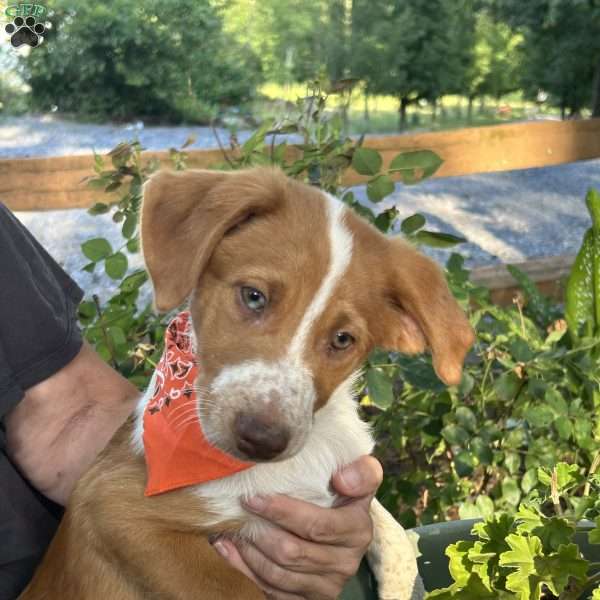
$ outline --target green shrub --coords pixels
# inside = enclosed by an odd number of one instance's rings
[[[386,476],[379,492],[380,500],[407,526],[463,517],[488,516],[499,510],[514,513],[521,499],[540,488],[539,467],[552,469],[560,460],[575,464],[582,472],[589,468],[600,447],[599,394],[600,255],[597,217],[600,197],[591,191],[587,199],[595,221],[572,274],[568,289],[581,291],[568,296],[566,309],[541,296],[533,284],[515,268],[510,269],[524,291],[513,307],[503,308],[491,304],[488,291],[471,283],[460,254],[452,254],[445,266],[450,287],[468,313],[478,340],[468,357],[461,385],[447,388],[437,379],[428,356],[409,357],[376,349],[369,358],[359,393],[365,415],[373,422],[378,438],[377,454],[384,463]],[[424,218],[417,213],[399,223],[394,207],[376,215],[357,201],[352,190],[340,190],[341,174],[351,168],[367,177],[367,195],[376,203],[394,191],[390,173],[397,173],[405,184],[413,184],[434,173],[442,162],[434,153],[425,151],[403,152],[394,158],[388,170],[382,170],[382,159],[378,152],[341,135],[341,119],[325,112],[326,97],[317,86],[299,105],[301,115],[294,121],[264,123],[242,146],[235,144],[224,152],[223,168],[238,168],[254,164],[278,164],[291,176],[299,177],[332,192],[384,232],[399,231],[413,243],[449,248],[462,240],[444,233],[426,231]],[[97,213],[111,212],[126,238],[121,249],[112,249],[106,240],[90,240],[82,247],[90,262],[88,270],[104,268],[108,276],[120,281],[120,291],[104,306],[87,299],[79,310],[87,336],[103,357],[141,387],[147,381],[159,356],[164,317],[158,317],[148,308],[138,309],[139,291],[147,276],[142,272],[125,275],[127,252],[137,252],[137,212],[141,198],[141,184],[157,164],[142,165],[139,143],[122,144],[109,154],[112,165],[109,169],[99,156],[95,162],[96,175],[89,183],[100,189],[120,192],[121,200],[111,205],[99,203],[91,211]],[[176,168],[185,168],[185,149],[170,151]],[[301,140],[292,144],[278,136],[292,132]]]
[[[447,547],[446,554],[449,558],[449,570],[454,582],[449,587],[431,592],[426,598],[433,600],[465,600],[469,599],[532,600],[545,599],[575,600],[590,597],[595,600],[600,598],[600,563],[592,561],[585,546],[600,544],[600,479],[595,471],[600,461],[598,456],[586,476],[581,474],[579,466],[560,462],[552,469],[538,468],[536,474],[541,484],[540,488],[529,494],[514,514],[500,513],[474,525],[472,532],[475,540],[462,540]]]
[[[211,3],[188,0],[147,0],[140,2],[121,0],[93,3],[82,0],[48,0],[49,20],[52,24],[45,43],[23,60],[28,81],[32,89],[32,104],[45,111],[56,105],[60,111],[87,117],[118,119],[142,117],[176,121],[207,122],[220,104],[239,104],[249,98],[259,80],[259,64],[250,50],[241,46],[223,32],[221,15]]]

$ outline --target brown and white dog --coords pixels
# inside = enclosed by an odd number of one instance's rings
[[[474,339],[471,328],[436,265],[402,241],[385,237],[328,194],[290,179],[275,169],[255,169],[231,173],[203,171],[157,172],[144,187],[141,226],[144,258],[153,284],[157,309],[170,311],[189,299],[196,353],[203,366],[198,377],[198,411],[204,433],[214,446],[240,459],[256,459],[257,465],[225,478],[146,498],[142,414],[150,392],[141,399],[137,413],[124,425],[76,487],[59,530],[22,600],[140,600],[144,598],[228,600],[258,600],[265,597],[255,584],[227,564],[210,546],[209,535],[231,531],[250,538],[268,523],[244,511],[239,499],[256,495],[286,494],[329,507],[336,500],[328,484],[335,470],[372,450],[373,442],[368,426],[359,419],[351,388],[367,355],[376,346],[413,354],[430,348],[436,373],[448,384],[459,383],[463,360]],[[412,548],[403,530],[376,500],[371,509],[375,535],[367,556],[378,580],[380,598],[399,600],[418,599],[424,594]],[[239,426],[239,415],[261,431],[254,437]]]

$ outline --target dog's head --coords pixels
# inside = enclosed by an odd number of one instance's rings
[[[474,338],[467,319],[450,293],[440,268],[402,241],[385,237],[335,199],[314,188],[288,178],[278,170],[264,168],[230,173],[195,170],[157,173],[145,184],[141,223],[143,254],[154,288],[157,309],[173,310],[191,295],[191,310],[200,367],[198,380],[200,417],[206,437],[216,446],[242,459],[277,460],[288,458],[301,449],[312,426],[313,414],[325,405],[336,390],[350,386],[354,375],[374,346],[415,354],[430,348],[437,375],[448,384],[459,383],[464,357]]]

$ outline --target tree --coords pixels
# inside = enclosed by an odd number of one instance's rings
[[[226,29],[252,48],[260,58],[266,78],[277,83],[302,82],[324,75],[333,82],[346,77],[349,64],[349,21],[351,17],[351,0],[313,0],[309,2],[302,0],[232,0],[225,13]]]
[[[100,3],[92,3],[85,0],[50,0],[47,4],[51,12],[49,18],[53,26],[46,43],[31,52],[25,63],[27,78],[31,87],[34,106],[47,110],[54,104],[61,111],[121,119],[137,116],[175,120],[188,119],[197,120],[208,119],[218,104],[237,104],[250,96],[259,77],[259,65],[250,49],[242,47],[223,32],[221,14],[210,2],[195,0],[146,0],[139,2],[124,0],[110,0]]]
[[[473,59],[467,73],[463,92],[467,94],[469,101],[469,118],[471,117],[473,100],[477,97],[488,95],[494,97],[498,102],[502,96],[519,89],[520,81],[520,67],[522,60],[520,48],[522,37],[514,32],[507,24],[501,21],[494,20],[487,11],[483,10],[474,15],[475,25],[474,42],[472,48]]]
[[[434,100],[457,87],[457,82],[461,79],[465,61],[461,61],[462,48],[451,26],[456,20],[453,11],[459,3],[440,0],[414,0],[407,2],[388,0],[354,0],[352,17],[352,73],[364,79],[368,93],[376,93],[394,95],[399,99],[399,129],[405,129],[408,106],[422,99]]]
[[[523,33],[523,46],[522,87],[529,97],[536,97],[540,89],[549,93],[554,103],[560,106],[563,117],[568,112],[575,115],[585,106],[591,104],[594,116],[600,116],[600,37],[598,33],[600,26],[600,0],[530,0],[526,3],[516,0],[495,0],[493,6],[497,14]]]

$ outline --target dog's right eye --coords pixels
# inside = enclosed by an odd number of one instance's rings
[[[260,291],[255,288],[245,286],[241,288],[241,298],[246,307],[254,312],[259,313],[263,311],[267,303],[265,295]]]

